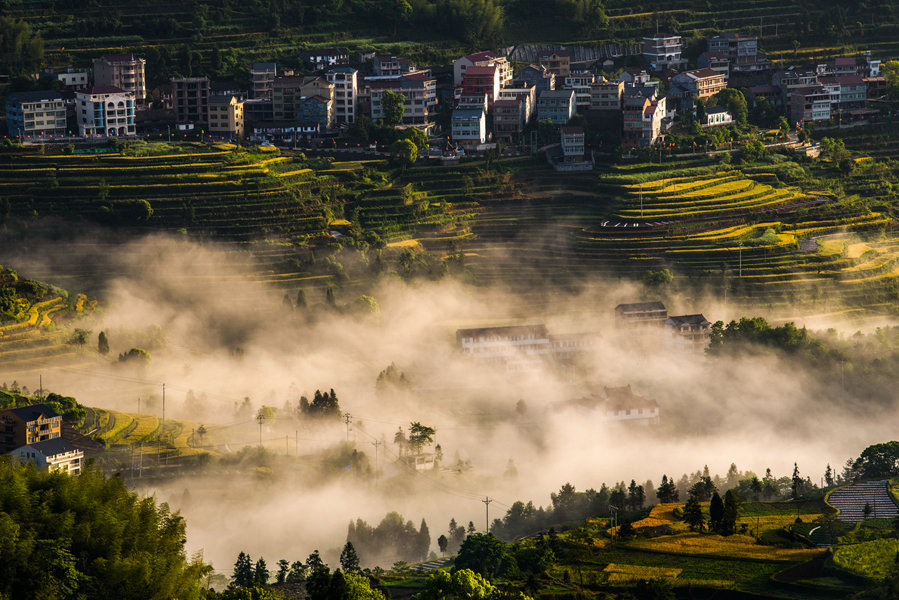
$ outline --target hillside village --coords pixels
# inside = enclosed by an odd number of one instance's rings
[[[878,116],[887,87],[880,60],[867,51],[860,55],[777,67],[765,56],[757,35],[731,30],[705,39],[706,49],[692,65],[683,57],[684,41],[680,35],[657,33],[641,38],[641,56],[577,59],[585,53],[562,47],[546,47],[528,56],[533,62],[516,61],[519,49],[485,50],[458,57],[452,64],[421,65],[401,56],[340,48],[305,50],[297,54],[302,70],[286,68],[273,62],[254,62],[243,82],[212,80],[208,76],[172,77],[169,83],[151,89],[146,82],[147,59],[135,53],[101,54],[87,64],[45,69],[32,77],[45,90],[13,92],[6,97],[6,135],[27,143],[103,141],[114,138],[191,136],[212,140],[257,142],[319,148],[385,149],[385,140],[370,139],[372,122],[421,132],[427,136],[408,136],[420,154],[443,158],[496,149],[548,149],[548,159],[562,170],[590,169],[595,153],[632,148],[662,148],[671,133],[700,133],[706,129],[746,123],[749,114],[761,126],[803,130],[812,125],[836,124]]]

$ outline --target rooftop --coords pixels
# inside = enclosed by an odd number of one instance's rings
[[[47,404],[36,404],[32,405],[8,409],[6,410],[25,421],[31,421],[38,420],[42,418],[52,418],[60,416]]]
[[[89,95],[100,95],[119,94],[132,93],[115,86],[94,86],[92,87],[86,88],[77,92],[78,94]]]
[[[617,312],[625,313],[634,312],[659,311],[665,311],[666,309],[665,305],[659,301],[653,302],[627,303],[617,305],[614,310]]]
[[[700,325],[711,324],[702,314],[693,314],[691,315],[672,316],[668,318],[668,321],[675,325],[690,324],[696,324]]]
[[[494,53],[490,51],[483,51],[481,52],[473,53],[464,57],[473,63],[482,61],[493,60],[500,57]]]
[[[34,443],[24,446],[24,448],[32,448],[38,451],[46,457],[49,457],[69,452],[76,451],[76,447],[66,440],[62,438],[51,439]]]
[[[547,337],[548,333],[545,325],[541,324],[535,325],[506,326],[464,329],[459,329],[456,333],[457,337],[489,335],[507,336],[518,335],[528,335],[533,334],[543,337]]]
[[[62,97],[59,92],[51,91],[30,91],[28,92],[14,92],[7,97],[7,101],[12,103],[17,102],[55,101],[61,101]]]

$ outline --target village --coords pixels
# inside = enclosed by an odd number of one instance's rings
[[[210,80],[208,76],[173,77],[168,84],[148,89],[146,59],[133,53],[107,54],[94,58],[91,64],[44,70],[32,77],[54,89],[11,93],[6,100],[7,136],[29,143],[64,142],[105,142],[111,139],[201,139],[259,143],[318,149],[347,148],[363,151],[387,149],[385,141],[372,139],[360,144],[358,130],[364,122],[388,125],[400,130],[417,129],[417,155],[445,160],[489,150],[526,151],[545,150],[548,161],[560,171],[591,170],[596,153],[619,148],[661,148],[668,133],[745,124],[747,110],[763,107],[783,115],[788,129],[802,130],[811,125],[841,124],[874,116],[887,88],[880,61],[869,53],[776,69],[760,49],[757,35],[727,31],[706,39],[706,49],[691,66],[683,56],[683,37],[659,32],[642,38],[640,55],[601,58],[577,48],[549,47],[527,53],[508,47],[504,54],[486,50],[459,57],[450,65],[420,66],[400,56],[335,48],[299,52],[302,69],[289,69],[272,62],[254,62],[245,82]],[[738,102],[724,90],[739,90]]]

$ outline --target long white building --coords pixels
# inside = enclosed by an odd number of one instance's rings
[[[113,86],[95,86],[76,93],[75,108],[80,137],[127,137],[136,135],[135,120],[135,99],[134,94]]]

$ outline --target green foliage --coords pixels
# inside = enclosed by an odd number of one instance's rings
[[[887,91],[891,98],[895,99],[899,98],[899,60],[890,60],[888,61],[884,61],[881,66],[881,72],[885,79],[887,87]]]
[[[855,575],[874,580],[884,578],[891,574],[894,564],[895,558],[899,552],[899,540],[893,539],[881,539],[855,544],[838,546],[832,549],[831,555],[834,565]]]
[[[453,598],[459,600],[499,600],[510,597],[494,586],[487,580],[477,573],[469,569],[460,569],[451,574],[441,570],[431,574],[425,583],[424,589],[415,596],[415,600],[443,600],[447,598]],[[515,596],[516,600],[531,600],[526,595]]]
[[[455,568],[462,570],[468,569],[491,580],[503,572],[503,567],[507,565],[511,559],[509,546],[491,534],[473,533],[465,539],[454,561]]]
[[[418,153],[418,148],[411,140],[403,138],[398,140],[391,145],[390,150],[391,160],[396,164],[403,166],[404,168],[414,164],[417,159]]]
[[[727,88],[717,93],[714,97],[717,105],[726,107],[736,123],[742,125],[746,124],[748,117],[748,105],[743,93],[735,88]]]
[[[644,283],[645,284],[650,287],[657,288],[663,287],[669,284],[673,281],[674,277],[670,270],[666,268],[656,271],[648,270],[644,273],[642,278]]]
[[[691,495],[688,499],[683,510],[683,520],[687,524],[691,531],[703,531],[705,524],[705,520],[700,503],[696,497]]]
[[[433,443],[433,438],[436,432],[434,428],[423,425],[418,422],[411,422],[407,443],[411,451],[416,454],[421,452],[424,447]]]
[[[899,442],[894,441],[883,443],[875,444],[866,448],[855,462],[854,468],[862,477],[874,479],[891,477],[899,474]]]
[[[384,122],[388,125],[396,125],[402,122],[404,111],[405,96],[401,93],[386,90],[383,95],[382,102],[384,117]]]
[[[108,478],[88,467],[78,476],[40,472],[2,457],[0,461],[0,542],[0,597],[28,599],[59,598],[174,598],[195,599],[201,597],[200,579],[211,571],[198,557],[189,562],[184,552],[185,528],[183,518],[170,512],[166,504],[157,505],[152,498],[141,498],[127,489],[120,477]]]
[[[119,355],[119,362],[124,363],[129,363],[144,364],[149,363],[151,359],[150,355],[146,350],[139,348],[132,348],[127,352]]]
[[[322,392],[316,389],[313,400],[311,404],[305,396],[301,397],[299,405],[299,409],[301,416],[305,417],[330,419],[339,418],[341,413],[337,396],[332,387],[331,392]]]
[[[14,77],[24,77],[29,76],[40,69],[43,65],[44,51],[43,41],[40,35],[32,30],[31,26],[26,21],[0,15],[0,71]]]
[[[712,325],[710,343],[707,352],[712,355],[738,352],[746,350],[754,346],[766,346],[793,354],[801,353],[813,358],[824,357],[828,352],[825,345],[808,334],[805,328],[799,329],[792,323],[787,323],[781,326],[771,327],[763,317],[748,318],[744,317],[737,321],[732,321],[725,326],[723,322],[719,321]]]

